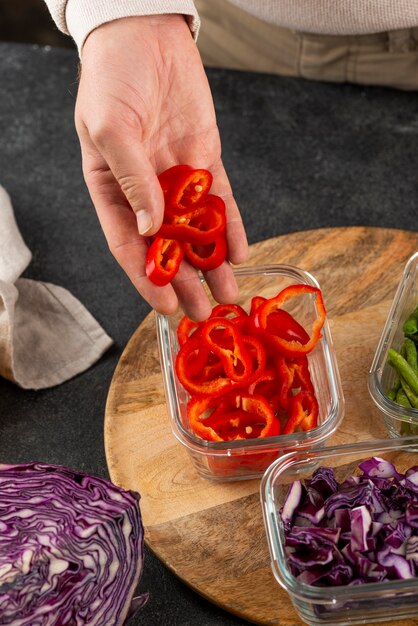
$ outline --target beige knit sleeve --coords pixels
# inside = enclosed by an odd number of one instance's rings
[[[80,52],[85,40],[90,32],[102,24],[117,19],[131,16],[165,14],[183,14],[187,17],[190,29],[194,37],[197,38],[200,22],[193,0],[93,0],[45,0],[51,14],[58,28],[63,32],[71,35],[74,39]]]

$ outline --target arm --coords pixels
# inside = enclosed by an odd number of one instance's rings
[[[163,313],[172,313],[179,303],[188,315],[201,320],[210,313],[210,305],[195,271],[184,261],[172,285],[157,288],[145,276],[146,237],[158,231],[163,215],[163,198],[156,175],[173,164],[182,163],[210,169],[214,176],[213,193],[222,196],[227,206],[227,234],[230,262],[239,263],[246,259],[247,247],[244,229],[221,159],[221,147],[210,90],[200,58],[186,21],[179,15],[133,17],[112,21],[97,28],[88,36],[82,51],[82,69],[76,108],[76,125],[81,144],[84,176],[111,251],[142,296],[157,310]],[[230,265],[226,263],[219,268],[207,273],[207,281],[215,299],[221,302],[233,301],[238,293]]]

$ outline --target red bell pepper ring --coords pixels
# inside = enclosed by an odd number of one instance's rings
[[[266,400],[259,396],[237,393],[228,394],[228,400],[220,399],[222,409],[216,408],[216,398],[200,398],[192,399],[188,405],[188,414],[190,426],[195,433],[202,438],[211,441],[223,441],[269,437],[280,434],[280,423],[273,413],[271,408]]]
[[[309,285],[299,284],[292,285],[284,289],[275,297],[265,301],[259,307],[256,313],[257,324],[262,331],[268,332],[271,344],[283,355],[289,357],[296,357],[310,352],[313,350],[321,336],[321,330],[325,321],[326,313],[321,292],[319,289]],[[268,331],[270,315],[280,310],[283,305],[290,300],[304,294],[311,294],[315,296],[316,300],[316,304],[317,316],[313,324],[309,340],[305,343],[295,339],[290,340]]]
[[[177,328],[177,337],[181,347],[201,326],[201,322],[196,322],[192,320],[185,315],[184,315],[179,324]]]
[[[264,397],[269,403],[275,415],[279,411],[280,407],[278,388],[277,374],[275,370],[270,368],[263,371],[259,377],[248,387],[248,392],[252,395],[258,395]]]
[[[277,311],[273,311],[267,318],[267,332],[271,333],[289,341],[296,341],[304,345],[309,341],[309,336],[305,329],[298,323],[292,315],[283,309],[278,309]]]
[[[226,226],[225,205],[220,197],[212,195],[208,195],[202,203],[185,213],[178,214],[175,209],[168,208],[165,215],[164,221],[158,232],[158,236],[177,240],[193,244],[210,244],[224,232]]]
[[[262,296],[255,296],[251,299],[250,312],[250,317],[254,317],[255,314],[261,304],[266,301],[266,298]]]
[[[312,393],[315,393],[314,387],[311,379],[308,361],[306,355],[302,355],[302,357],[288,361],[288,365],[293,374],[293,390],[299,388],[303,391],[308,391]]]
[[[291,370],[285,357],[278,355],[275,360],[277,375],[278,373],[278,402],[280,407],[285,410],[288,408],[291,395],[291,390],[294,378],[294,371]]]
[[[318,424],[319,407],[315,395],[309,391],[301,391],[290,400],[289,409],[289,417],[281,434],[290,434],[295,432],[298,430],[306,431],[315,428]]]
[[[249,380],[253,370],[253,360],[243,341],[243,336],[232,322],[225,318],[210,318],[203,323],[200,333],[200,340],[203,346],[207,348],[218,356],[222,361],[226,374],[232,381],[244,384]]]
[[[192,265],[203,272],[212,270],[220,266],[225,261],[227,254],[227,244],[224,236],[220,236],[213,242],[209,244],[196,246],[192,244],[186,243],[184,245],[184,251],[187,258]]]
[[[276,357],[276,367],[278,375],[279,385],[279,404],[281,408],[288,409],[291,398],[295,392],[301,391],[308,391],[314,394],[314,389],[310,374],[308,362],[306,355],[293,359],[287,359],[280,355]]]
[[[175,370],[178,380],[189,393],[199,396],[205,396],[214,397],[219,396],[232,389],[234,383],[226,376],[222,365],[222,372],[220,372],[218,363],[210,365],[208,359],[209,351],[206,346],[202,346],[201,338],[191,338],[180,349],[177,355],[175,363]],[[195,359],[198,359],[200,351],[204,356],[206,365],[201,365],[199,371],[197,371]],[[205,367],[211,367],[213,372],[213,376],[208,376],[205,372]]]
[[[153,283],[159,286],[167,285],[174,277],[178,270],[184,255],[184,251],[182,246],[178,241],[156,237],[148,249],[146,257],[146,275]]]
[[[246,380],[245,383],[247,385],[251,384],[257,380],[261,376],[265,369],[266,363],[266,352],[262,343],[257,338],[250,335],[243,335],[242,339],[246,348],[250,355],[252,360],[252,372]]]
[[[179,165],[169,169],[159,175],[159,180],[165,196],[166,204],[180,212],[188,212],[192,206],[203,200],[208,194],[213,181],[213,176],[207,169],[195,169],[186,165]]]
[[[188,165],[183,164],[177,165],[167,169],[158,175],[158,180],[159,180],[164,196],[166,202],[169,190],[171,190],[179,176],[183,176],[189,173],[193,169]]]
[[[213,308],[209,318],[219,317],[228,319],[242,331],[243,328],[247,322],[248,316],[246,312],[240,305],[234,304],[218,304]]]

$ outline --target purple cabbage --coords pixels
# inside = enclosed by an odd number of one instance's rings
[[[145,603],[145,595],[131,601],[143,568],[143,531],[137,494],[120,489],[108,481],[76,472],[63,467],[37,463],[17,465],[0,465],[0,612],[2,625],[27,626],[59,626],[68,624],[84,626],[121,626],[136,608]]]
[[[329,467],[320,467],[314,471],[311,478],[309,482],[309,487],[315,489],[321,496],[323,500],[324,500],[337,490],[338,484],[335,478],[334,470]]]
[[[336,481],[333,469],[325,467],[317,468],[310,480],[298,481],[296,489],[291,486],[287,500],[287,516],[284,520],[285,538],[285,551],[289,560],[290,569],[300,582],[313,585],[353,585],[399,579],[415,578],[418,574],[418,466],[411,468],[404,474],[400,474],[392,463],[378,457],[372,457],[359,465],[362,475],[350,476],[340,483]]]
[[[418,528],[418,501],[411,501],[407,504],[405,516],[406,520],[406,521],[410,526],[414,528]]]
[[[297,480],[292,483],[289,489],[285,502],[281,510],[281,518],[284,524],[286,525],[291,523],[296,510],[299,506],[301,502],[302,496],[302,486],[301,481]]]
[[[397,478],[400,476],[397,471],[393,464],[388,461],[378,457],[373,457],[359,464],[359,469],[361,469],[367,477],[372,478]]]
[[[353,551],[364,551],[368,550],[368,535],[371,529],[372,519],[368,508],[364,505],[353,509],[350,511],[351,529],[351,546]]]

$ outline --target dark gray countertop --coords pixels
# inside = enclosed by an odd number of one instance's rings
[[[61,464],[107,477],[103,440],[103,416],[107,392],[115,366],[126,343],[149,310],[110,255],[82,179],[79,148],[72,121],[76,89],[77,57],[72,51],[0,43],[0,182],[10,193],[22,234],[34,257],[24,276],[63,285],[81,300],[116,342],[113,348],[90,370],[59,387],[39,392],[24,391],[0,378],[0,460],[13,463],[35,460]],[[327,226],[368,225],[400,228],[417,231],[418,172],[418,95],[381,89],[316,83],[256,74],[212,70],[208,72],[214,96],[223,143],[223,157],[245,222],[250,243],[283,233]],[[213,606],[185,587],[148,550],[140,590],[150,590],[150,601],[134,624],[154,626],[233,626],[244,623]]]

